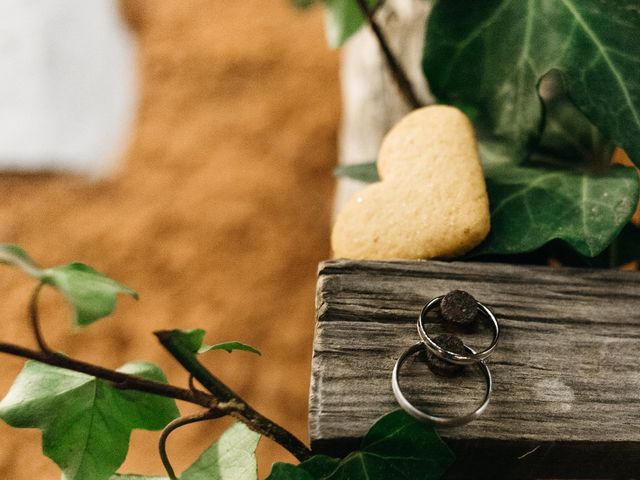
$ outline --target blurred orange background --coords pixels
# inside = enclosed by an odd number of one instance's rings
[[[116,314],[84,330],[71,330],[69,309],[53,291],[42,292],[41,315],[48,342],[67,354],[114,368],[130,360],[144,359],[159,363],[175,385],[186,385],[187,376],[154,340],[153,329],[205,327],[209,343],[238,339],[262,350],[262,358],[243,352],[210,352],[205,359],[210,368],[254,406],[306,441],[307,400],[314,319],[314,288],[317,263],[329,255],[329,232],[339,109],[338,58],[325,44],[321,8],[298,12],[285,0],[229,2],[220,0],[124,0],[121,9],[138,40],[141,96],[136,125],[118,172],[106,179],[94,182],[68,175],[0,175],[0,241],[20,244],[45,266],[80,260],[139,291],[140,302],[121,297]],[[40,433],[35,430],[15,430],[1,424],[0,478],[17,480],[59,478],[58,468],[41,454]],[[33,345],[26,322],[26,309],[33,282],[18,272],[3,267],[0,275],[2,340]],[[220,421],[186,427],[172,436],[168,449],[177,471],[185,469],[230,422]],[[134,432],[130,454],[121,472],[164,474],[156,449],[157,432]],[[262,439],[258,454],[262,478],[267,474],[273,461],[294,459],[271,441]],[[4,394],[24,362],[4,355],[0,372],[0,389]],[[185,413],[195,409],[181,404]]]

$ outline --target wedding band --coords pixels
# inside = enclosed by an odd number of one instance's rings
[[[469,355],[458,354],[450,351],[436,344],[427,333],[424,327],[423,321],[429,311],[439,306],[443,296],[438,296],[433,299],[424,306],[418,318],[417,325],[418,333],[422,342],[427,348],[431,352],[438,357],[452,363],[466,365],[477,363],[487,358],[493,351],[497,345],[500,333],[498,321],[493,313],[486,306],[479,302],[477,302],[479,312],[488,318],[491,324],[493,331],[493,338],[491,343],[486,349],[476,353],[476,352],[467,347],[470,352]]]
[[[400,370],[408,357],[426,347],[422,342],[409,347],[397,360],[392,373],[392,389],[395,397],[398,403],[404,411],[421,422],[442,427],[451,427],[464,425],[470,422],[482,414],[489,404],[492,388],[492,378],[489,370],[486,364],[482,361],[476,362],[485,379],[485,384],[486,392],[481,404],[474,410],[468,414],[452,417],[441,416],[430,414],[417,408],[409,402],[402,392],[398,381]],[[476,355],[475,351],[466,345],[465,348],[471,355]]]

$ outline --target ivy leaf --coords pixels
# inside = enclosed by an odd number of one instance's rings
[[[178,479],[183,480],[257,480],[257,464],[255,452],[260,435],[252,431],[242,423],[237,422],[225,431],[218,440],[206,450]],[[138,475],[116,475],[110,480],[168,480],[168,477],[150,477]]]
[[[267,480],[273,479],[274,480],[310,480],[330,478],[331,474],[334,473],[340,464],[340,460],[324,455],[316,455],[297,466],[279,462],[274,464],[270,476]]]
[[[217,344],[211,345],[204,344],[198,349],[198,353],[204,353],[213,350],[223,350],[229,353],[235,350],[247,351],[261,356],[261,352],[252,346],[235,341],[225,342]]]
[[[367,162],[365,163],[352,164],[339,166],[333,171],[336,176],[349,178],[355,180],[366,183],[371,183],[379,181],[379,176],[377,171],[376,162]]]
[[[560,262],[564,266],[588,268],[615,268],[635,261],[636,262],[640,261],[640,229],[630,222],[623,229],[613,242],[600,255],[593,257],[586,257],[579,254],[569,248],[564,244],[557,242],[552,243],[547,246],[542,248],[539,252],[545,264],[547,259],[552,257]]]
[[[195,354],[199,350],[203,343],[204,338],[206,331],[202,329],[184,330],[176,330],[171,330],[171,335],[184,345],[189,351]]]
[[[297,466],[275,463],[268,480],[387,480],[391,478],[416,479],[430,480],[440,478],[454,461],[454,455],[438,436],[433,427],[422,424],[401,410],[390,413],[378,420],[364,437],[360,450],[350,454],[341,461],[325,456],[315,456]]]
[[[128,287],[107,277],[101,273],[82,263],[73,263],[47,269],[43,269],[36,264],[23,249],[16,245],[6,244],[0,244],[0,262],[17,267],[41,282],[52,286],[61,292],[74,309],[74,325],[82,327],[88,325],[99,319],[112,313],[115,308],[117,293],[125,293],[138,300],[138,294]]]
[[[5,398],[0,403],[0,418],[13,427],[22,428],[37,428],[42,430],[43,452],[63,470],[63,480],[108,480],[126,458],[131,430],[136,429],[159,430],[179,415],[173,400],[139,392],[115,389],[107,382],[88,375],[28,360]],[[159,367],[146,362],[132,362],[124,365],[118,371],[165,383],[166,379]]]
[[[614,147],[576,106],[567,95],[565,87],[560,77],[553,72],[543,78],[540,87],[545,113],[545,122],[539,144],[530,157],[531,162],[573,168],[582,165],[596,169],[608,166],[611,162]]]
[[[471,2],[464,0],[448,0],[435,3],[427,27],[423,66],[433,92],[442,101],[475,108],[478,112],[477,127],[487,126],[492,134],[513,144],[517,154],[522,160],[539,138],[543,124],[543,114],[537,87],[542,77],[552,70],[557,70],[564,80],[571,99],[604,134],[625,149],[636,165],[640,165],[640,58],[640,11],[636,0],[559,0],[551,2],[498,0]]]
[[[485,171],[491,207],[491,231],[486,240],[468,255],[473,256],[489,254],[512,254],[532,251],[555,239],[563,240],[584,256],[592,257],[601,253],[612,241],[629,221],[635,210],[638,200],[638,180],[636,172],[631,168],[616,165],[605,173],[597,175],[559,169],[510,166],[490,168]]]
[[[0,263],[2,263],[16,267],[22,270],[28,274],[37,278],[39,278],[42,271],[40,268],[22,248],[16,245],[10,244],[0,244]]]
[[[242,423],[237,422],[224,432],[218,440],[210,447],[180,476],[180,480],[257,480],[257,463],[255,455],[255,450],[261,435],[252,431]]]
[[[115,309],[117,293],[125,293],[138,300],[138,294],[128,287],[107,277],[101,273],[82,263],[72,263],[66,265],[43,270],[40,278],[42,282],[51,285],[60,291],[74,308],[74,325],[82,327],[110,314]]]
[[[531,252],[547,244],[546,255],[579,259],[584,264],[602,263],[602,260],[588,260],[601,254],[615,239],[634,213],[638,200],[638,177],[633,169],[616,166],[610,168],[611,146],[598,131],[566,97],[563,92],[557,92],[544,98],[548,115],[541,143],[532,154],[529,166],[517,166],[504,143],[482,140],[479,145],[491,206],[491,230],[487,239],[467,256],[517,254]],[[592,173],[586,172],[582,165],[589,165],[600,171]],[[571,252],[555,240],[562,240],[576,252]]]
[[[321,477],[315,477],[306,470],[302,464],[297,466],[295,465],[278,462],[273,465],[271,472],[267,480],[315,480],[315,478],[323,478]]]
[[[199,354],[214,350],[223,350],[229,353],[235,350],[241,350],[261,355],[261,352],[252,346],[236,341],[225,342],[217,344],[211,345],[203,343],[204,337],[206,332],[202,329],[195,329],[193,330],[176,330],[172,331],[172,335],[177,338],[194,354]]]
[[[364,25],[365,19],[361,12],[356,0],[325,0],[325,4],[327,12],[326,19],[326,32],[329,45],[333,48],[337,48],[341,46]],[[371,8],[377,4],[377,0],[366,0]]]

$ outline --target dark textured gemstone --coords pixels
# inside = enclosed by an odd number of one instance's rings
[[[443,318],[446,322],[450,322],[459,325],[470,325],[475,322],[478,311],[478,307],[476,299],[470,294],[461,290],[453,290],[445,295],[442,299],[440,305],[440,311]]]
[[[440,358],[433,354],[425,348],[420,353],[420,359],[426,362],[432,372],[440,376],[449,377],[453,377],[457,375],[464,369],[464,365],[455,364]],[[433,340],[439,346],[451,352],[458,354],[465,354],[466,350],[463,341],[457,336],[449,334],[443,334],[435,337]]]

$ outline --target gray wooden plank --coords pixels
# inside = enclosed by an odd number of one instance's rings
[[[640,472],[640,372],[638,366],[640,347],[640,274],[635,272],[537,267],[482,263],[440,262],[379,262],[336,260],[320,265],[317,298],[317,324],[314,345],[309,424],[312,446],[333,453],[354,443],[380,415],[397,407],[390,386],[390,374],[397,356],[407,347],[418,340],[414,323],[423,304],[431,298],[456,288],[467,290],[494,310],[502,326],[500,344],[488,362],[494,378],[494,392],[489,408],[479,419],[463,427],[440,430],[441,435],[465,458],[479,476],[485,462],[481,457],[493,458],[492,464],[502,463],[503,475],[524,478],[524,470],[532,475],[607,476]],[[480,380],[470,373],[459,379],[443,381],[418,368],[409,368],[402,378],[406,388],[434,406],[446,404],[459,408],[469,405],[469,397],[479,395]],[[540,448],[518,461],[519,457],[536,447]]]

